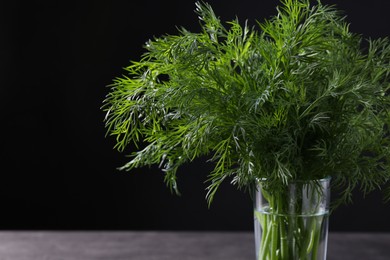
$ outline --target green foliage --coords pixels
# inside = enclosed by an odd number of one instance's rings
[[[348,25],[335,7],[323,5],[319,1],[313,6],[309,0],[282,0],[276,16],[252,27],[235,20],[223,24],[215,14],[209,4],[196,2],[196,11],[201,21],[201,32],[195,33],[181,28],[176,35],[167,35],[148,41],[145,46],[146,50],[140,61],[133,61],[126,69],[127,75],[115,79],[102,108],[107,114],[105,121],[108,134],[116,136],[116,148],[121,151],[133,143],[139,148],[130,161],[120,169],[124,170],[157,164],[165,172],[165,180],[171,189],[177,190],[176,173],[180,166],[199,157],[207,156],[216,164],[208,179],[209,183],[207,197],[210,203],[221,183],[228,179],[239,188],[253,189],[258,178],[268,179],[270,192],[277,192],[296,179],[310,180],[332,176],[333,185],[342,191],[340,202],[349,201],[353,189],[360,188],[365,194],[384,185],[389,181],[389,109],[390,45],[388,39],[367,40],[349,31]],[[365,40],[368,48],[361,48]]]

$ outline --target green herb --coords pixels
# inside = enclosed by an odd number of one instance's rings
[[[149,41],[145,44],[146,51],[139,61],[133,61],[126,69],[126,75],[115,79],[102,108],[107,114],[105,120],[107,133],[116,137],[116,148],[122,151],[133,143],[139,148],[130,161],[119,169],[128,170],[149,165],[159,165],[165,174],[165,181],[171,189],[178,191],[176,173],[180,166],[197,158],[205,156],[215,163],[215,168],[208,176],[207,198],[210,204],[221,182],[228,180],[239,188],[254,190],[257,179],[266,179],[271,193],[277,193],[293,180],[312,180],[332,176],[332,185],[342,191],[338,203],[350,201],[352,192],[356,188],[366,193],[385,186],[390,179],[389,160],[390,151],[389,112],[390,45],[388,39],[363,39],[360,35],[350,32],[348,24],[335,7],[323,5],[319,1],[313,6],[309,0],[281,0],[277,15],[270,19],[252,26],[238,20],[222,23],[208,3],[196,2],[196,11],[201,21],[201,31],[196,33],[181,28],[176,35],[165,35]]]

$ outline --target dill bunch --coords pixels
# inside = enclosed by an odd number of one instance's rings
[[[389,162],[390,149],[389,112],[390,45],[388,38],[374,39],[364,39],[358,34],[350,32],[348,23],[335,6],[324,5],[319,1],[312,5],[309,0],[282,0],[274,17],[250,27],[246,21],[243,25],[238,19],[222,23],[209,4],[202,2],[196,2],[196,11],[200,20],[200,32],[192,32],[180,27],[176,35],[166,35],[149,40],[145,45],[146,50],[140,60],[131,62],[123,76],[114,79],[102,108],[106,112],[105,125],[108,134],[116,138],[116,147],[120,152],[134,143],[138,149],[131,154],[131,160],[119,169],[126,170],[151,165],[159,165],[165,175],[164,180],[171,189],[178,192],[177,171],[180,166],[199,157],[209,157],[215,166],[208,176],[207,199],[210,204],[219,186],[227,179],[240,189],[253,190],[258,179],[266,179],[271,194],[280,192],[293,180],[314,180],[332,176],[332,187],[342,191],[337,203],[350,202],[352,192],[356,187],[366,193],[387,186],[390,177]],[[389,188],[384,197],[390,199]]]

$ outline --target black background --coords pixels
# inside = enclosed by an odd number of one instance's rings
[[[157,168],[139,169],[131,173],[117,171],[116,168],[126,162],[126,155],[113,150],[114,139],[105,136],[104,115],[100,108],[112,79],[123,74],[122,68],[128,65],[130,60],[138,60],[143,50],[142,46],[150,37],[177,33],[175,26],[183,26],[192,31],[200,30],[193,1],[186,0],[164,1],[80,1],[73,3],[66,1],[19,1],[0,2],[0,127],[0,229],[57,229],[183,230],[253,230],[252,203],[248,195],[227,183],[221,187],[210,210],[205,200],[206,176],[212,167],[201,159],[182,168],[178,175],[182,197],[173,196],[163,182],[163,175]],[[331,215],[330,230],[345,231],[390,231],[390,205],[382,203],[380,192],[375,192],[365,198],[358,191],[354,198],[354,204],[340,207]],[[338,4],[339,9],[344,11],[353,31],[372,38],[385,37],[390,34],[390,2],[386,0],[357,1],[353,0],[329,0],[322,3]],[[236,14],[241,21],[247,19],[252,25],[275,14],[276,0],[265,0],[215,1],[208,1],[223,21],[235,19]]]

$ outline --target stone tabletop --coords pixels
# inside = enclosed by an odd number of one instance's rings
[[[254,241],[252,232],[207,232],[203,231],[195,232],[181,231],[177,232],[159,231],[0,231],[0,260],[104,260],[198,260],[254,260]],[[328,246],[328,260],[390,260],[390,234],[384,233],[334,233],[330,232]]]

